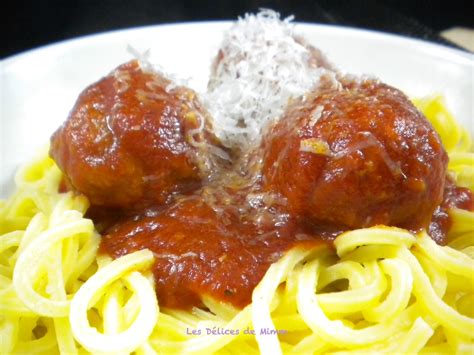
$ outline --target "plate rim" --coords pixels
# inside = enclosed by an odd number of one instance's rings
[[[405,35],[391,33],[370,29],[360,28],[349,26],[297,21],[292,22],[292,24],[300,28],[308,28],[338,33],[348,33],[357,34],[365,38],[369,37],[375,39],[385,39],[390,40],[395,43],[402,44],[420,45],[429,50],[433,53],[437,53],[444,58],[463,65],[470,65],[474,71],[474,53],[451,47],[441,44],[422,39],[409,37]],[[92,40],[99,40],[111,36],[119,36],[126,33],[156,30],[163,28],[171,29],[174,27],[203,26],[230,26],[236,21],[228,20],[217,20],[215,21],[196,21],[167,23],[123,28],[87,34],[75,37],[68,38],[36,47],[11,55],[0,60],[0,64],[5,68],[15,63],[32,55],[38,54],[44,51],[53,50],[60,47],[69,46],[74,46]],[[444,57],[446,53],[449,53],[449,58]]]

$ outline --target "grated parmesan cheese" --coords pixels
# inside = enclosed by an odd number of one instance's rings
[[[299,97],[320,85],[324,77],[335,81],[335,73],[320,52],[295,36],[290,17],[280,21],[280,14],[271,10],[263,10],[255,15],[247,15],[237,21],[229,31],[225,33],[219,54],[213,66],[205,101],[214,119],[215,133],[227,147],[243,150],[259,144],[265,126],[281,117],[290,100]]]
[[[310,117],[309,127],[314,127],[321,117],[324,109],[324,107],[320,105],[319,105],[311,112]]]

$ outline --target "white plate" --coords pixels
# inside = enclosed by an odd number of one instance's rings
[[[132,58],[127,51],[127,44],[141,51],[151,49],[151,61],[162,66],[167,73],[176,73],[179,77],[190,78],[190,86],[199,91],[205,89],[212,56],[216,54],[224,30],[230,27],[230,22],[211,22],[155,26],[119,31],[80,38],[51,45],[9,58],[1,62],[0,91],[1,102],[0,137],[0,196],[5,197],[12,188],[13,175],[18,166],[32,156],[39,147],[44,146],[55,129],[64,121],[78,94],[88,85],[106,74],[119,64]],[[474,66],[473,55],[438,45],[402,37],[355,29],[319,25],[297,24],[296,31],[304,35],[315,46],[323,50],[334,64],[347,73],[376,75],[384,81],[405,91],[408,95],[417,96],[438,93],[445,95],[449,106],[459,120],[472,131]]]

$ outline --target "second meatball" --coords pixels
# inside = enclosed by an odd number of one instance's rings
[[[264,188],[276,190],[286,197],[290,208],[304,216],[312,224],[319,226],[332,226],[343,230],[382,224],[407,228],[414,230],[427,227],[434,209],[441,202],[448,158],[439,137],[430,124],[401,91],[373,80],[356,81],[342,80],[342,88],[338,90],[331,89],[311,95],[290,107],[284,116],[267,134],[263,147],[265,153],[263,173]]]

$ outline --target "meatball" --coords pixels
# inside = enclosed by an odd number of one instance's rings
[[[212,172],[215,162],[207,151],[211,148],[219,149],[217,140],[210,132],[212,123],[191,89],[175,86],[168,80],[158,73],[143,69],[137,61],[132,61],[120,66],[109,75],[85,89],[80,95],[67,120],[52,136],[50,154],[64,173],[68,186],[87,196],[93,205],[118,208],[137,209],[153,203],[163,204],[174,194],[187,192],[197,188],[202,180],[208,177]]]
[[[355,81],[341,78],[341,87],[313,93],[289,107],[282,119],[267,132],[263,142],[264,157],[263,170],[263,185],[265,189],[277,191],[286,197],[289,207],[315,226],[334,226],[350,229],[382,224],[417,230],[427,227],[433,212],[442,200],[448,158],[438,135],[426,119],[399,90],[374,80]]]

